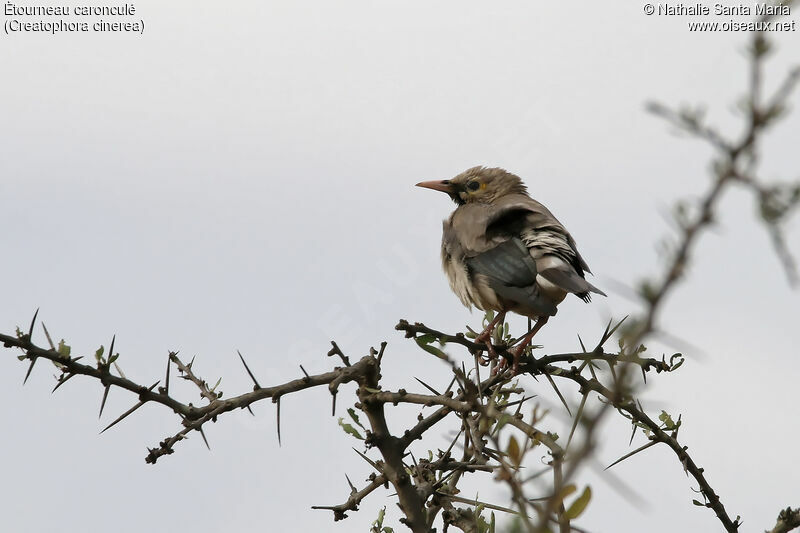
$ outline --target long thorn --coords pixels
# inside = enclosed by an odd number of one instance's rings
[[[118,423],[138,409],[146,403],[146,401],[140,401],[127,411],[121,415],[115,420],[110,424],[103,429],[100,433],[100,435]],[[160,382],[157,382],[147,389],[151,392],[158,384]]]
[[[509,403],[505,405],[506,408],[511,407],[518,404],[521,406],[523,403],[537,396],[538,395],[532,395],[530,396],[524,397],[520,400],[517,400]]]
[[[446,395],[447,393],[451,391],[453,385],[454,385],[456,381],[456,377],[454,374],[454,376],[447,388],[444,394]]]
[[[39,309],[38,307],[37,309],[30,324],[28,336],[29,340],[32,339],[32,335],[35,323],[38,315]]]
[[[101,403],[101,405],[98,418],[101,418],[106,402],[110,389],[110,384],[105,387]]]
[[[483,406],[483,396],[481,393],[480,386],[482,382],[480,372],[479,356],[478,352],[474,352],[474,366],[476,374],[476,385],[478,389],[478,402]],[[491,344],[491,339],[489,340],[490,344]]]
[[[281,445],[281,435],[280,414],[280,397],[278,397],[276,401],[277,414],[276,418],[277,424],[277,436],[279,444],[280,447]]]
[[[522,481],[523,484],[527,484],[528,482],[533,480],[541,476],[550,472],[551,472],[551,467],[549,466],[545,468],[542,468],[544,469],[538,471],[524,479]]]
[[[351,494],[357,493],[357,489],[356,488],[351,481],[347,475],[346,473],[345,475],[346,479],[351,490]]]
[[[597,380],[597,377],[595,371],[594,372],[595,365],[592,360],[588,360],[588,367],[593,379]]]
[[[624,460],[658,443],[658,441],[652,441],[647,443],[639,448],[623,456],[606,467],[604,470],[607,470]]]
[[[366,455],[354,448],[353,449],[354,451],[380,473],[384,473],[382,471],[375,462],[368,457]]]
[[[587,390],[583,396],[576,415],[571,429],[569,435],[566,447],[566,449],[569,449],[570,444],[577,426],[581,419],[584,408],[588,395],[589,391]]]
[[[51,392],[52,393],[53,393],[60,387],[70,379],[77,374],[69,374],[65,377],[59,379],[58,382]]]
[[[44,322],[42,322],[42,327],[45,333],[47,339],[50,346],[51,350],[56,351],[56,348],[53,342]]]
[[[164,391],[167,396],[169,394],[170,376],[171,367],[172,361],[168,354],[166,373],[165,378],[165,386]]]
[[[463,431],[464,431],[463,427],[462,427],[447,449],[442,457],[447,457],[450,453],[452,449],[460,437]]]
[[[608,340],[625,321],[628,317],[628,315],[627,315],[621,319],[611,330],[606,332],[600,345],[601,346]]]
[[[239,350],[237,350],[238,355],[248,374],[253,381],[255,385],[256,389],[260,389],[261,387],[251,371],[248,366]]]
[[[609,319],[609,321],[601,337],[600,341],[595,349],[597,349],[601,348],[603,344],[604,344],[608,337],[607,338],[609,331],[613,319]]]
[[[551,376],[547,373],[544,373],[545,377],[547,378],[551,385],[554,389],[562,403],[565,407],[569,415],[572,416],[569,407],[566,402],[564,398]]]
[[[430,391],[435,395],[439,396],[441,394],[440,393],[430,386],[421,380],[419,378],[415,377],[416,380]]]
[[[111,340],[110,348],[108,356],[108,360],[109,360],[113,357],[114,353],[113,354],[114,349],[115,339],[115,333],[112,337],[112,342]]]
[[[26,373],[23,383],[23,385],[26,383],[30,375],[37,360],[37,356],[32,356],[31,362]]]
[[[615,362],[609,359],[608,362],[610,373],[611,373],[615,388],[619,386],[618,380],[615,369],[614,368]]]
[[[210,446],[202,427],[203,426],[200,426],[196,429],[199,431],[204,442],[207,447],[208,450],[210,450]]]

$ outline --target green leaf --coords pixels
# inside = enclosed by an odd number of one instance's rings
[[[658,418],[663,424],[664,422],[665,429],[675,429],[676,426],[675,423],[671,417],[666,411],[662,410],[662,411]]]
[[[360,427],[363,429],[365,429],[363,425],[361,424],[358,416],[353,408],[348,408],[347,411],[352,420]]]
[[[592,494],[590,486],[587,486],[581,495],[570,505],[565,514],[571,520],[578,518],[586,508],[591,498]]]
[[[371,524],[370,532],[375,533],[393,533],[392,528],[383,526],[383,521],[385,516],[385,512],[386,508],[384,507],[379,511],[377,519]]]
[[[508,455],[511,459],[515,466],[519,466],[522,458],[522,455],[520,447],[515,437],[512,435],[509,439],[509,443],[506,451]]]
[[[425,334],[417,337],[415,337],[415,339],[418,344],[422,343],[423,344],[429,344],[437,338],[434,334]]]
[[[575,492],[577,488],[574,483],[570,483],[562,488],[561,492],[558,498],[557,502],[560,503],[568,496]]]
[[[446,354],[440,349],[435,347],[428,344],[422,343],[419,338],[415,338],[416,343],[424,350],[429,353],[441,359],[447,360],[448,358]]]
[[[512,416],[501,412],[499,418],[496,420],[496,424],[492,431],[493,434],[495,434],[512,420]]]
[[[57,349],[58,353],[65,357],[69,357],[70,356],[71,348],[69,345],[66,345],[64,339],[61,339],[58,344]]]
[[[488,533],[490,529],[490,524],[486,520],[482,514],[485,507],[485,505],[478,505],[475,509],[476,520],[476,524],[478,527],[478,533]]]
[[[502,333],[503,335],[503,330],[502,326],[500,327],[495,327],[492,334],[493,338],[493,342],[496,344],[500,344],[503,338]]]
[[[384,521],[385,512],[386,508],[384,507],[379,511],[378,516],[375,522],[376,522],[378,526],[382,525],[383,519]]]
[[[26,359],[28,357],[25,355],[19,355],[17,356],[18,360],[22,361]]]
[[[692,502],[694,505],[702,507],[705,507],[705,504],[704,504],[699,501],[695,499],[693,499]]]
[[[365,440],[358,431],[352,425],[345,423],[342,417],[338,417],[338,423],[343,429],[347,433],[351,435],[360,440]]]
[[[95,358],[98,363],[102,362],[103,358],[104,350],[104,346],[102,345],[97,349],[95,353]]]

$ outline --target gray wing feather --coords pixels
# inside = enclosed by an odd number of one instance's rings
[[[474,271],[485,275],[491,279],[507,285],[521,287],[529,285],[535,282],[537,271],[535,262],[520,239],[514,238],[508,240],[485,252],[476,255],[467,260],[468,266]]]
[[[606,296],[605,293],[587,281],[576,272],[570,268],[547,268],[538,273],[549,281],[562,288],[568,291],[576,294],[586,301],[589,301],[589,291]]]
[[[537,271],[536,265],[527,248],[519,238],[512,238],[487,251],[476,255],[466,260],[467,266],[471,272],[484,275],[488,280],[489,285],[496,294],[503,299],[523,306],[543,315],[555,315],[556,307],[548,300],[541,297],[536,281]]]

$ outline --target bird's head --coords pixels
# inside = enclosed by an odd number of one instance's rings
[[[478,166],[469,169],[449,180],[420,182],[416,186],[432,189],[447,193],[453,201],[460,205],[471,203],[493,203],[503,196],[516,193],[527,194],[527,189],[519,177],[500,168],[489,168]]]

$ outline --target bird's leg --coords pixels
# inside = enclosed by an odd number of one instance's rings
[[[518,367],[521,356],[526,347],[530,345],[532,339],[535,335],[547,322],[549,318],[548,316],[539,316],[535,325],[526,335],[520,344],[513,350],[511,352],[513,356],[513,374],[516,375],[518,371]]]
[[[497,358],[497,354],[493,347],[492,340],[493,332],[498,323],[502,323],[507,311],[500,311],[497,315],[482,332],[475,339],[475,343],[486,343],[488,354],[488,360],[492,360]]]

